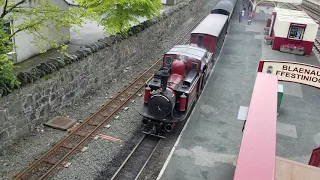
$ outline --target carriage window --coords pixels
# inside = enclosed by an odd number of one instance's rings
[[[196,34],[191,34],[191,40],[194,40],[196,36],[194,35]]]
[[[291,39],[300,40],[302,39],[305,28],[301,27],[299,27],[291,26],[289,30],[288,38]]]
[[[168,56],[166,58],[166,65],[170,65],[172,62],[172,57]]]
[[[198,46],[202,47],[203,35],[204,34],[198,34]]]
[[[198,68],[198,64],[193,62],[192,61],[191,70],[197,70]]]

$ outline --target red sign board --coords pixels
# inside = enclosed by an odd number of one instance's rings
[[[290,26],[299,27],[306,28],[307,25],[305,24],[291,23]]]
[[[279,61],[265,60],[261,60],[259,64],[258,71],[259,72],[277,75],[279,81],[284,81],[298,83],[314,87],[320,89],[320,67],[312,65],[302,63],[294,62]]]
[[[310,158],[309,165],[317,167],[320,167],[320,147],[315,149],[314,149]]]

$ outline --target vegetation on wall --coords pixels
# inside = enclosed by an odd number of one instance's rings
[[[32,35],[33,39],[32,43],[39,47],[41,53],[46,51],[42,48],[48,45],[58,49],[61,53],[67,48],[66,44],[58,44],[57,39],[69,40],[68,37],[61,33],[61,28],[74,28],[81,25],[88,19],[94,19],[98,17],[97,15],[82,8],[62,9],[57,6],[52,4],[52,1],[46,0],[37,0],[33,1],[27,0],[0,0],[0,49],[0,82],[10,87],[19,84],[13,72],[13,63],[8,59],[10,56],[10,52],[14,51],[14,45],[11,39],[19,33],[24,32],[29,35]],[[48,34],[55,34],[56,39],[51,39],[48,35],[43,33],[46,27]],[[57,0],[53,0],[59,3],[65,3],[65,2]]]

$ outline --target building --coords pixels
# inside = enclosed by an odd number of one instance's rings
[[[34,44],[32,43],[34,39],[34,36],[23,31],[21,31],[14,37],[12,39],[13,42],[17,47],[13,49],[10,55],[11,60],[15,63],[21,62],[38,54],[42,50],[48,50],[53,48],[54,47],[48,45],[40,48]],[[62,39],[56,34],[50,32],[48,28],[44,28],[40,33],[45,36],[48,36],[50,40],[54,39],[58,41],[56,42],[59,44],[68,42],[68,40]],[[54,5],[58,6],[62,9],[64,10],[68,10],[70,6],[69,3],[64,0],[50,0],[50,2]],[[60,33],[67,37],[70,37],[70,29],[68,28],[65,28],[61,29],[59,33]],[[22,7],[26,8],[30,8],[36,0],[28,0],[27,3],[23,4]],[[7,23],[7,26],[11,25],[9,23],[13,24],[15,26],[23,22],[22,18],[17,20],[11,20],[13,21]],[[44,22],[47,23],[51,23],[49,22]]]

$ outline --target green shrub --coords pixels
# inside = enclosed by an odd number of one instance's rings
[[[19,85],[21,83],[17,80],[16,76],[13,71],[15,67],[12,61],[9,60],[7,55],[3,54],[1,54],[0,57],[0,82],[2,82],[8,84],[12,89],[15,85]]]

